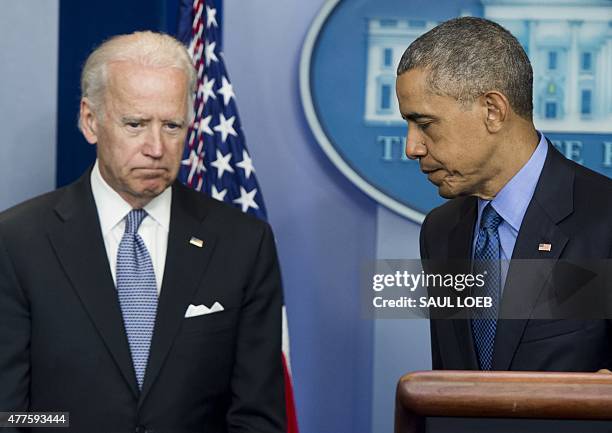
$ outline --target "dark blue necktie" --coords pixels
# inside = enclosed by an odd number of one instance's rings
[[[498,311],[501,293],[500,242],[498,228],[503,219],[499,215],[489,202],[485,207],[482,214],[474,255],[473,270],[474,274],[485,274],[485,284],[478,294],[491,297],[493,307],[484,309],[478,313],[477,318],[473,318],[471,322],[474,342],[481,370],[491,370],[492,364]]]
[[[134,209],[126,217],[124,234],[118,248],[116,274],[118,295],[137,380],[140,389],[142,386],[146,369],[157,309],[158,297],[155,276],[151,258],[143,240],[138,233],[138,227],[146,216],[146,211],[139,209]]]

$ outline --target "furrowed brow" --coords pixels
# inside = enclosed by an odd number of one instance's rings
[[[121,120],[123,123],[140,122],[147,122],[151,120],[150,118],[138,116],[123,116],[122,115]]]
[[[416,122],[420,120],[434,120],[435,118],[433,116],[416,112],[411,112],[407,113],[402,113],[402,118],[406,120],[410,120],[411,121]]]
[[[186,124],[186,120],[181,118],[176,117],[178,118],[174,118],[162,119],[163,124],[164,123],[172,123],[182,126]]]

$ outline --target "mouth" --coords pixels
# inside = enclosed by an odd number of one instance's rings
[[[428,180],[435,185],[439,185],[442,181],[442,180],[445,176],[443,170],[439,168],[432,169],[426,168],[420,170],[426,175]]]
[[[166,168],[158,167],[137,167],[132,170],[138,171],[151,172],[156,172],[167,171],[167,169]]]
[[[157,178],[157,177],[165,175],[168,171],[167,169],[163,168],[138,167],[140,168],[135,168],[132,170],[140,176],[140,177],[147,178]]]
[[[424,174],[428,175],[435,172],[441,170],[438,168],[426,168],[422,167],[421,170]]]

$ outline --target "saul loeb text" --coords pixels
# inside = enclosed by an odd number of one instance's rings
[[[412,262],[400,262],[409,265],[401,269],[394,265],[389,267],[387,262],[379,262],[375,268],[371,268],[367,278],[364,309],[365,317],[380,318],[426,318],[437,312],[448,313],[455,317],[456,313],[472,316],[477,312],[490,311],[494,306],[494,301],[486,292],[488,273],[439,273],[427,272]]]

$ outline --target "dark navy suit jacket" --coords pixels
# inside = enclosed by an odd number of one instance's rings
[[[552,319],[540,320],[531,315],[550,293],[556,263],[565,260],[609,259],[612,255],[612,180],[583,167],[565,158],[549,143],[548,154],[533,197],[526,211],[513,252],[512,259],[535,259],[533,263],[511,263],[503,292],[501,305],[502,317],[512,317],[508,312],[515,311],[520,319],[498,320],[492,370],[573,371],[594,371],[612,366],[612,328],[607,320]],[[477,216],[477,197],[461,197],[449,201],[428,214],[422,226],[420,239],[421,255],[425,262],[436,263],[457,259],[469,266],[474,229]],[[478,366],[469,319],[452,320],[438,318],[431,320],[432,361],[434,369],[476,370]],[[551,244],[551,251],[540,251],[540,243]]]
[[[142,391],[138,389],[117,295],[110,270],[87,173],[74,184],[29,201],[0,214],[0,411],[69,411],[71,428],[56,431],[101,432],[285,432],[284,396],[281,351],[281,319],[282,289],[273,235],[267,224],[176,183],[173,188],[167,256],[150,355]],[[218,301],[225,311],[185,319],[188,304],[211,306]],[[202,249],[189,242],[192,236],[204,241]]]

